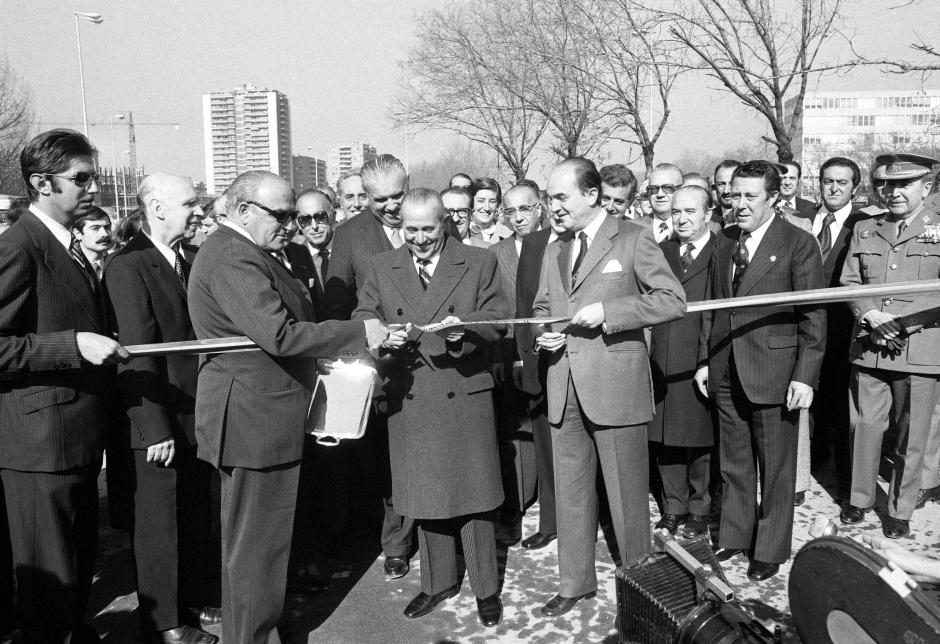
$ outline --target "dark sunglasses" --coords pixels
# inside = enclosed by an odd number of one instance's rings
[[[274,210],[254,201],[249,200],[244,203],[256,206],[270,215],[280,224],[283,225],[297,218],[298,211],[294,210],[282,211]]]
[[[100,175],[97,173],[79,172],[72,176],[54,174],[50,175],[67,180],[73,183],[78,187],[83,188],[93,181],[97,184],[100,182]]]
[[[660,189],[667,195],[673,195],[677,190],[681,186],[672,184],[664,184],[660,185],[649,185],[647,191],[647,195],[652,196],[658,193]]]
[[[306,227],[316,222],[317,225],[328,225],[330,222],[330,214],[325,212],[320,212],[312,214],[297,215],[297,221],[300,227]]]

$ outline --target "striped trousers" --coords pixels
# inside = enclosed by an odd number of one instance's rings
[[[456,540],[461,539],[468,577],[475,596],[482,599],[497,593],[499,584],[496,545],[492,511],[448,519],[433,519],[417,520],[418,532],[422,591],[428,594],[437,594],[461,581],[457,563]]]

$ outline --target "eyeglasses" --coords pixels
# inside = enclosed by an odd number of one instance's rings
[[[660,185],[649,185],[647,191],[647,195],[652,196],[657,194],[661,190],[667,195],[672,195],[682,186],[671,184],[662,184]]]
[[[273,210],[257,202],[248,200],[245,203],[256,206],[270,215],[282,226],[297,218],[298,211],[294,210],[282,211]]]
[[[541,207],[541,203],[537,203],[530,205],[524,205],[517,208],[506,208],[502,211],[505,216],[509,218],[513,218],[516,216],[517,212],[523,216],[528,216]]]
[[[78,188],[83,188],[87,187],[89,183],[93,182],[98,185],[100,181],[100,175],[97,173],[79,172],[72,176],[54,174],[50,175],[64,179],[65,179],[75,184]]]
[[[300,215],[297,216],[297,222],[299,226],[303,228],[309,226],[315,222],[318,225],[328,225],[330,222],[330,213],[322,211],[316,213]]]
[[[468,219],[471,214],[471,209],[467,208],[456,208],[458,209],[447,208],[446,211],[450,214],[452,218]]]

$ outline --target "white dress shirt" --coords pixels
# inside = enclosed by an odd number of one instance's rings
[[[161,254],[166,259],[170,266],[175,271],[177,251],[159,241],[158,241],[142,230],[141,232],[150,240]]]
[[[572,270],[580,252],[580,241],[579,237],[581,232],[585,233],[587,240],[587,247],[589,248],[600,227],[607,217],[606,210],[600,209],[593,220],[581,231],[575,233],[573,241],[573,251],[571,255],[571,264]]]
[[[834,213],[835,221],[829,227],[832,241],[836,239],[839,230],[841,229],[852,210],[852,203],[850,202]],[[813,221],[812,234],[818,237],[822,230],[822,224],[828,211],[824,204],[815,216]]]
[[[756,252],[769,226],[776,217],[773,215],[758,228],[751,232],[745,243],[745,247],[748,252],[748,263],[752,262]],[[732,279],[736,268],[733,261],[731,263],[731,271]]]
[[[670,217],[664,220],[662,220],[654,216],[651,225],[655,240],[658,244],[671,237],[674,232],[672,218]],[[667,225],[666,229],[662,230],[660,225],[664,223]]]
[[[696,240],[689,242],[685,242],[679,241],[680,247],[680,257],[684,254],[687,244],[692,243],[692,248],[691,253],[693,261],[697,258],[699,254],[706,244],[709,239],[709,235],[707,232],[702,235]]]
[[[433,277],[435,271],[441,255],[438,251],[434,256],[431,257],[428,264],[424,265],[425,270],[429,276]],[[417,274],[419,271],[419,264],[417,259],[412,253],[412,258],[413,264]]]

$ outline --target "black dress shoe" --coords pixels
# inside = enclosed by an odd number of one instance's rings
[[[215,625],[221,623],[222,617],[221,607],[204,606],[202,607],[189,607],[188,612],[194,617],[192,618],[197,619],[200,625],[205,626]]]
[[[423,592],[419,593],[407,606],[404,611],[404,616],[410,619],[418,618],[432,612],[437,605],[443,601],[458,595],[460,588],[460,583],[453,586],[433,595],[429,595]]]
[[[216,636],[190,626],[186,625],[163,631],[156,634],[153,641],[157,643],[168,644],[216,644],[220,639]]]
[[[752,559],[748,567],[747,576],[754,581],[763,581],[775,575],[779,570],[779,563],[770,563]]]
[[[928,501],[933,501],[935,502],[940,501],[940,485],[931,488],[919,490],[915,506],[915,509],[920,509],[924,507]]]
[[[386,556],[384,563],[384,569],[386,577],[388,580],[400,578],[407,574],[409,570],[409,563],[407,557],[399,556]]]
[[[579,600],[586,599],[593,599],[596,595],[596,591],[593,591],[573,598],[564,597],[560,594],[555,596],[540,609],[541,614],[546,617],[556,617],[564,614],[570,611]]]
[[[739,554],[747,552],[742,548],[718,548],[713,550],[716,560],[720,562],[726,561]]]
[[[909,520],[898,519],[890,516],[886,516],[883,522],[883,533],[887,538],[896,539],[910,535],[910,529]]]
[[[794,496],[793,505],[796,507],[802,506],[805,501],[805,491],[795,492]]]
[[[683,529],[682,534],[683,537],[689,539],[698,537],[707,533],[708,529],[708,517],[705,515],[701,515],[691,514],[687,520]]]
[[[545,547],[555,540],[557,535],[555,534],[544,534],[540,532],[537,532],[520,542],[523,548],[533,550]]]
[[[671,535],[675,535],[676,532],[680,524],[685,520],[687,515],[680,515],[669,513],[665,513],[658,522],[653,526],[657,530],[664,529],[668,530]]]
[[[866,509],[849,504],[840,514],[840,520],[843,524],[854,525],[859,523],[864,520]]]
[[[486,627],[491,627],[497,625],[501,620],[503,609],[499,594],[498,592],[489,597],[481,599],[476,599],[478,614],[481,624]]]

